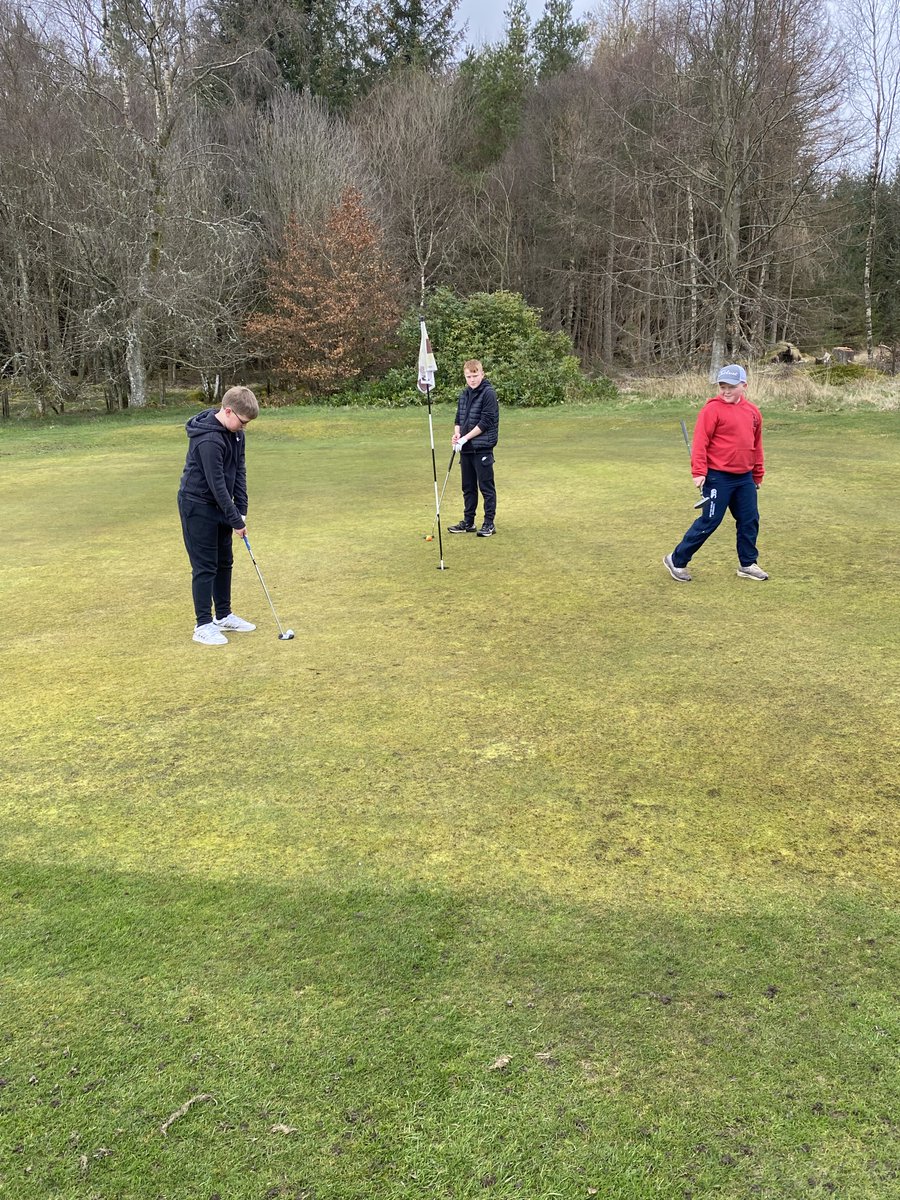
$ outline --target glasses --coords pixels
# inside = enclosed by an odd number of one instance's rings
[[[227,410],[235,417],[236,417],[242,426],[243,428],[250,423],[250,418],[246,419],[242,418],[234,409]]]

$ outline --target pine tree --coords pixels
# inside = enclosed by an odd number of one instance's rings
[[[364,53],[365,69],[371,81],[396,68],[413,67],[432,73],[442,71],[450,62],[461,35],[454,23],[458,0],[379,0],[374,4],[361,9],[366,30]]]
[[[474,167],[483,167],[498,159],[519,132],[525,101],[534,83],[535,68],[531,45],[531,24],[525,0],[509,0],[504,39],[499,44],[488,46],[478,52],[470,50],[460,67],[461,76],[471,95],[476,124],[472,158]]]
[[[364,36],[360,12],[351,0],[265,0],[250,6],[242,0],[215,0],[212,7],[217,37],[251,59],[262,51],[269,57],[274,85],[306,93],[324,100],[332,112],[345,114],[366,87],[361,64]],[[233,89],[236,80],[232,77],[227,81]]]
[[[546,0],[543,14],[534,27],[533,41],[538,79],[544,79],[565,72],[579,61],[588,37],[588,29],[586,23],[574,21],[571,0]]]
[[[266,263],[268,311],[257,314],[247,325],[247,337],[260,353],[274,361],[283,378],[314,393],[328,393],[370,377],[388,366],[402,309],[398,277],[382,250],[380,236],[358,190],[349,187],[329,214],[319,238],[302,228],[294,217],[287,223],[282,256]]]

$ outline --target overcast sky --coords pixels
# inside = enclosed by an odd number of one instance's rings
[[[457,10],[457,24],[469,23],[464,44],[479,44],[498,41],[504,29],[504,14],[509,0],[460,0]],[[539,18],[544,8],[544,0],[527,0],[527,5],[533,21]],[[573,12],[577,18],[592,6],[579,0],[573,0]]]

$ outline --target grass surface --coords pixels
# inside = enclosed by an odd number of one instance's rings
[[[0,946],[0,1193],[13,1197],[163,1200],[524,1198],[887,1197],[900,1194],[898,1071],[898,541],[900,418],[897,413],[777,413],[766,420],[768,477],[761,493],[763,585],[736,579],[733,527],[724,526],[693,562],[694,584],[675,585],[660,563],[692,519],[693,493],[677,419],[691,412],[671,401],[660,407],[503,413],[496,538],[445,538],[446,572],[438,572],[426,417],[421,411],[265,411],[248,436],[251,540],[281,618],[299,637],[282,644],[246,554],[235,563],[235,609],[261,627],[218,650],[192,644],[189,572],[174,505],[189,409],[18,425],[0,432],[4,533]],[[439,479],[449,456],[450,410],[436,409]],[[461,516],[454,474],[443,523]]]

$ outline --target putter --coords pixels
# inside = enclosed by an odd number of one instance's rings
[[[278,640],[293,640],[295,636],[294,631],[289,629],[285,631],[282,626],[279,620],[261,572],[251,549],[249,541],[245,533],[242,538],[255,568],[263,589],[279,630]]]
[[[440,497],[437,504],[435,517],[429,535],[425,535],[424,540],[429,541],[433,540],[435,530],[439,517],[440,509],[454,459],[457,452],[454,446],[451,454],[451,458],[447,470],[443,486],[440,493]]]
[[[692,452],[692,447],[685,422],[681,419],[680,423],[685,443],[690,457]],[[702,495],[701,490],[701,497],[693,506],[694,509],[702,508],[712,497]]]

